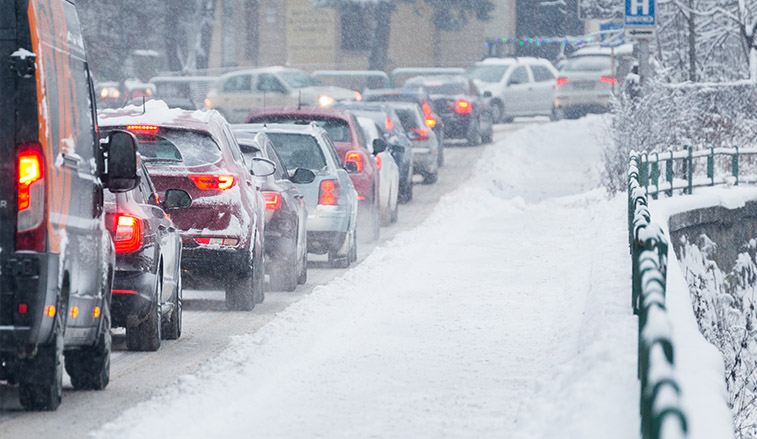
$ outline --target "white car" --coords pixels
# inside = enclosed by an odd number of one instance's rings
[[[316,106],[327,107],[337,101],[361,99],[360,93],[344,88],[323,85],[304,71],[285,67],[266,67],[235,71],[221,76],[212,86],[205,100],[205,110],[216,109],[231,123],[244,123],[253,108],[293,106]]]
[[[527,116],[547,116],[554,117],[553,107],[555,82],[558,75],[557,71],[551,63],[546,59],[532,57],[510,57],[506,58],[488,58],[469,67],[465,74],[472,79],[483,95],[491,100],[491,105],[494,122],[504,121],[509,123],[514,117]]]
[[[386,225],[396,222],[398,218],[398,205],[399,183],[400,179],[399,168],[391,154],[391,150],[387,147],[381,152],[375,155],[380,178],[379,195],[379,200],[382,225]],[[380,128],[373,119],[365,117],[357,117],[359,125],[365,136],[369,151],[373,154],[373,144],[375,140],[385,141]]]

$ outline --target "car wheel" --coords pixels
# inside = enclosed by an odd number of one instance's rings
[[[351,234],[350,245],[350,249],[348,255],[349,263],[352,263],[357,261],[357,245],[356,232],[354,229]]]
[[[391,195],[386,205],[381,207],[380,212],[380,226],[388,226],[391,222],[391,214],[392,216],[391,207]]]
[[[161,345],[162,315],[160,307],[160,299],[162,296],[162,273],[159,271],[156,282],[154,300],[151,305],[151,309],[145,319],[140,322],[127,322],[126,335],[126,345],[128,350],[135,351],[157,351]]]
[[[400,189],[398,197],[398,202],[402,203],[406,203],[410,202],[413,198],[413,188],[412,173],[406,180],[405,185],[400,185]]]
[[[181,276],[181,272],[179,272],[176,289],[172,299],[173,304],[173,308],[169,317],[169,319],[164,322],[163,334],[166,340],[175,340],[181,337],[183,306],[183,290]]]
[[[431,173],[425,173],[423,176],[424,180],[423,181],[424,184],[433,184],[437,182],[438,180],[438,170]]]
[[[246,272],[236,276],[227,281],[225,290],[226,294],[226,308],[233,311],[251,311],[254,307],[255,303],[254,298],[254,277],[253,270],[250,266]]]
[[[492,117],[492,122],[495,124],[501,121],[504,114],[504,107],[502,102],[498,100],[494,100],[491,107]]]
[[[391,215],[390,222],[395,224],[398,220],[399,200],[399,196],[398,199],[394,206],[394,207],[391,211]]]
[[[351,263],[350,251],[355,243],[355,232],[348,230],[345,234],[343,243],[340,249],[330,250],[328,254],[328,260],[331,267],[336,268],[348,268]]]
[[[110,357],[112,340],[110,330],[111,323],[109,307],[105,306],[102,312],[102,327],[100,336],[94,346],[84,348],[66,353],[65,358],[65,368],[70,377],[72,386],[78,390],[102,390],[108,385],[110,376]]]
[[[253,271],[254,275],[252,296],[255,303],[257,304],[261,303],[265,300],[264,285],[264,256],[262,255],[254,262]]]
[[[297,259],[297,243],[294,239],[291,251],[291,255],[277,265],[271,273],[271,283],[274,290],[291,292],[295,290],[297,285]]]
[[[472,146],[476,146],[481,144],[482,140],[481,127],[481,123],[480,118],[477,118],[474,124],[472,122],[473,128],[469,130],[467,141],[468,145]]]
[[[438,149],[437,160],[437,166],[439,167],[443,167],[445,159],[444,158],[444,148],[443,144],[440,144]]]
[[[551,111],[550,120],[552,121],[556,121],[564,118],[564,117],[561,113],[563,112],[562,111],[557,109],[554,105]]]
[[[301,285],[307,283],[308,273],[308,262],[307,251],[304,251],[301,260],[301,266],[299,274],[297,279],[297,283]],[[306,249],[308,244],[305,244]]]
[[[63,354],[63,337],[60,325],[56,325],[53,334],[53,339],[51,343],[39,347],[36,355],[31,359],[24,361],[19,378],[19,402],[23,408],[30,411],[49,410],[56,410],[60,404],[62,396]]]

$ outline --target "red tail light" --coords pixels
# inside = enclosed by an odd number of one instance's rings
[[[387,116],[386,120],[385,121],[385,126],[387,130],[393,130],[394,126],[392,121],[390,117]]]
[[[435,118],[432,115],[428,114],[430,115],[426,115],[426,123],[428,126],[428,127],[433,129],[435,126],[437,122]]]
[[[412,128],[408,131],[412,131],[418,134],[419,136],[420,137],[416,140],[428,140],[428,134],[429,134],[428,130],[427,130],[423,128]]]
[[[222,175],[218,176],[210,175],[204,175],[190,175],[190,178],[200,190],[226,190],[232,188],[236,182],[236,177],[229,175]]]
[[[375,158],[377,169],[379,169],[380,170],[382,165],[382,161],[381,157],[377,155]]]
[[[458,100],[455,105],[455,112],[461,114],[468,114],[472,112],[472,107],[471,103],[465,100]]]
[[[282,204],[281,199],[281,195],[276,192],[263,192],[263,195],[265,203],[266,209],[271,210],[279,210]]]
[[[604,83],[613,84],[617,84],[618,82],[617,78],[609,76],[603,76],[602,78],[601,76],[600,82]]]
[[[427,116],[431,114],[431,109],[428,103],[424,101],[422,105],[422,110],[424,114],[425,115]]]
[[[141,220],[135,217],[127,215],[119,215],[116,220],[115,247],[116,253],[125,253],[137,251],[142,247],[142,231]]]
[[[559,77],[556,81],[556,86],[559,87],[568,83],[569,82],[568,78],[563,77]]]
[[[18,156],[17,168],[18,184],[18,195],[17,233],[16,246],[17,250],[44,251],[46,238],[45,219],[45,198],[44,161],[40,145],[32,144],[20,148]]]
[[[359,152],[355,151],[351,151],[353,152],[348,152],[346,156],[345,162],[352,162],[356,163],[357,167],[357,172],[362,172],[364,167],[363,159],[363,155]]]
[[[159,126],[149,125],[129,125],[126,127],[128,131],[139,132],[155,133],[159,130]]]
[[[339,186],[337,180],[322,180],[320,184],[319,204],[324,205],[337,205],[339,196]]]

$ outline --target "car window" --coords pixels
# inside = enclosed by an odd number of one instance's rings
[[[512,66],[508,65],[474,65],[466,69],[465,75],[472,79],[480,80],[480,81],[488,83],[496,83],[501,81],[506,71]]]
[[[288,169],[294,170],[298,168],[305,168],[317,172],[327,168],[327,163],[320,146],[317,141],[312,135],[292,133],[268,133],[268,137],[273,143],[283,162],[284,166]]]
[[[367,142],[366,140],[365,133],[360,128],[356,121],[353,115],[353,121],[358,129],[356,130],[358,138],[359,141],[361,145],[367,146]]]
[[[552,82],[556,79],[551,70],[544,66],[536,65],[532,65],[531,67],[535,82]]]
[[[611,70],[611,60],[609,56],[579,56],[568,60],[562,70],[563,71],[588,71],[599,72]]]
[[[333,142],[328,135],[322,136],[322,139],[326,145],[328,153],[331,156],[332,162],[338,166],[341,166],[341,161],[339,155],[335,146]]]
[[[326,131],[331,139],[336,142],[352,143],[352,136],[350,130],[349,123],[344,119],[326,116],[281,115],[264,115],[262,116],[256,116],[249,119],[248,123],[274,123],[304,125],[308,125],[314,122],[318,126]]]
[[[266,150],[266,154],[269,159],[273,161],[276,167],[274,174],[275,179],[279,180],[288,178],[288,171],[282,160],[277,152],[274,147],[272,143],[269,138],[265,145]]]
[[[286,94],[287,90],[283,84],[273,75],[264,73],[265,74],[259,74],[258,77],[257,90],[261,92]]]
[[[446,82],[430,80],[430,81],[421,80],[419,81],[410,80],[404,84],[404,88],[409,89],[417,89],[424,90],[431,95],[447,95],[468,94],[468,85],[467,81],[454,81]]]
[[[295,88],[302,88],[306,87],[319,86],[323,85],[321,82],[311,76],[307,73],[303,71],[293,70],[287,70],[279,73],[279,74],[283,81],[287,83],[290,87]]]
[[[411,109],[395,109],[396,112],[405,131],[412,129],[416,129],[421,128],[421,125],[417,113]]]
[[[181,162],[188,166],[196,166],[216,163],[222,159],[220,147],[210,135],[203,132],[188,130],[162,128],[157,132],[133,132],[139,141],[138,149],[142,159],[148,162],[155,161]],[[108,134],[101,129],[101,136]]]
[[[518,66],[511,74],[507,84],[524,84],[529,82],[528,73],[525,66]]]
[[[230,77],[225,81],[223,91],[229,93],[247,92],[251,91],[252,77],[251,75],[238,75]]]

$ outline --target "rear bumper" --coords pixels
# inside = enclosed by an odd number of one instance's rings
[[[554,101],[555,108],[561,109],[568,108],[596,108],[605,110],[605,111],[609,109],[609,103],[612,95],[609,91],[598,93],[568,93],[556,95]]]
[[[343,247],[347,234],[346,232],[312,232],[308,231],[308,253],[322,254],[339,251]]]
[[[335,232],[344,233],[348,230],[351,218],[351,214],[346,205],[327,206],[321,205],[317,205],[315,209],[310,209],[308,213],[307,225],[308,237],[313,232]]]
[[[475,120],[473,116],[469,115],[461,115],[449,117],[444,119],[444,137],[450,139],[456,139],[467,138],[471,125]]]
[[[155,299],[155,288],[157,275],[149,272],[133,272],[117,271],[114,275],[112,300],[111,305],[112,327],[121,327],[125,326],[129,316],[135,316],[140,319],[148,314]]]

